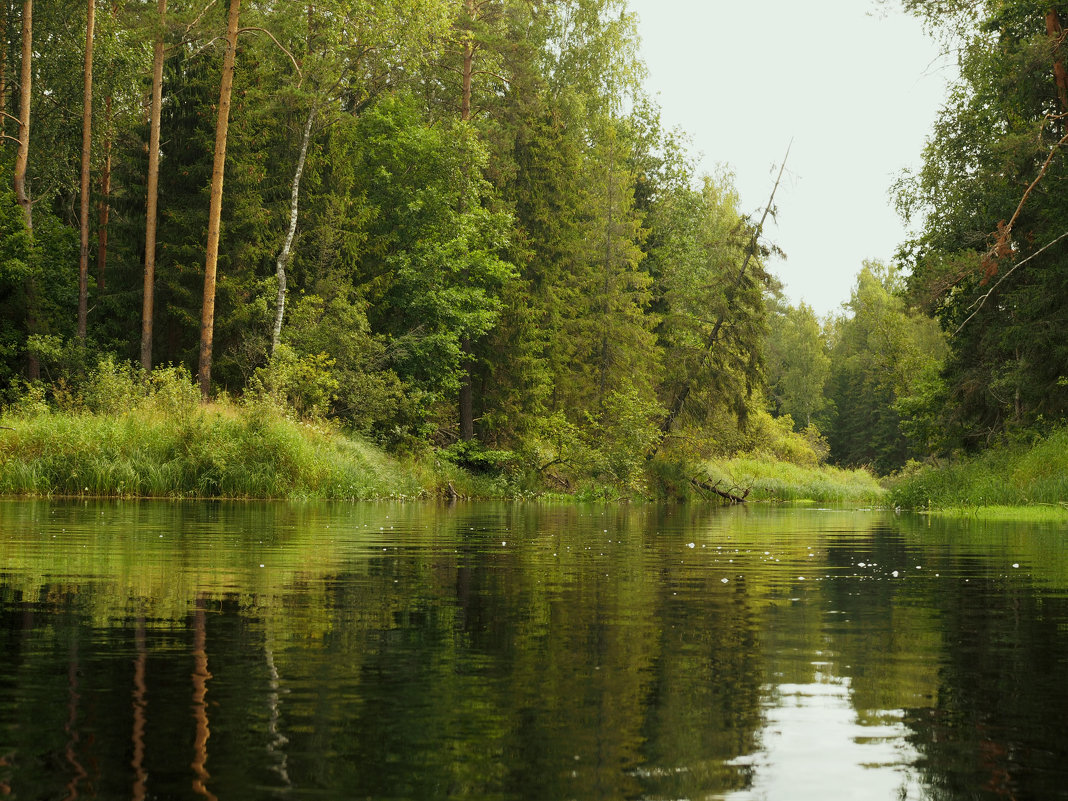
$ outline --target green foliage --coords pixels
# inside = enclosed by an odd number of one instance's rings
[[[796,308],[780,303],[773,305],[769,319],[769,331],[766,354],[768,394],[774,412],[778,415],[788,415],[803,426],[811,426],[828,406],[824,390],[831,371],[831,361],[821,324],[812,309],[803,303]]]
[[[738,209],[739,200],[730,173],[704,177],[700,193],[687,186],[684,175],[670,179],[671,191],[649,211],[656,239],[650,254],[651,269],[657,277],[657,308],[663,318],[657,334],[664,354],[665,375],[659,389],[662,404],[670,409],[682,395],[687,399],[680,422],[692,430],[721,427],[725,416],[743,427],[753,407],[753,390],[762,384],[762,356],[766,325],[765,293],[773,281],[763,266],[763,253],[756,253],[746,262],[746,253],[753,231]]]
[[[939,417],[944,433],[935,447],[980,449],[1004,432],[1030,428],[1045,430],[1068,411],[1068,389],[1058,381],[1068,373],[1068,346],[1060,333],[1068,319],[1068,256],[1062,241],[1050,247],[1063,234],[1068,195],[1064,179],[1066,164],[1060,152],[1065,104],[1057,78],[1057,65],[1064,66],[1064,39],[1047,33],[1047,14],[1064,23],[1066,10],[1062,5],[1013,2],[972,5],[957,2],[905,4],[936,30],[954,39],[961,74],[933,128],[919,172],[905,175],[899,186],[899,206],[904,215],[922,222],[919,235],[903,249],[910,270],[909,289],[915,300],[938,315],[951,345],[940,390],[926,393],[941,409],[928,409],[927,418]],[[1048,169],[1036,183],[1048,157]]]
[[[832,422],[827,430],[832,460],[845,465],[869,465],[884,474],[903,465],[907,459],[919,453],[918,443],[909,441],[905,432],[926,436],[919,423],[902,427],[901,412],[916,408],[913,398],[928,390],[930,377],[939,369],[945,346],[934,322],[928,318],[908,311],[902,297],[902,279],[897,269],[878,263],[867,263],[861,272],[847,308],[852,315],[836,322],[835,343],[832,350],[828,395],[834,406]]]
[[[627,490],[642,491],[645,485],[645,456],[662,435],[655,424],[660,409],[655,403],[645,400],[634,389],[627,393],[609,392],[599,414],[591,417],[582,434],[588,461],[585,471]]]
[[[265,402],[273,405],[280,411],[292,410],[298,418],[323,418],[335,400],[340,384],[333,371],[335,361],[324,353],[309,355],[299,355],[286,345],[281,343],[266,366],[257,370],[247,388],[247,397],[252,403]]]
[[[410,99],[390,98],[364,114],[359,124],[361,189],[375,213],[368,227],[368,242],[360,269],[360,280],[367,283],[371,326],[387,338],[391,364],[402,379],[424,393],[447,394],[457,391],[461,376],[461,343],[467,338],[477,339],[492,329],[499,314],[501,288],[511,279],[514,268],[500,257],[508,242],[508,216],[482,206],[481,197],[490,189],[477,170],[486,157],[483,148],[470,130],[462,126],[427,127]]]

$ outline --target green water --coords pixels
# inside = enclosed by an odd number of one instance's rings
[[[23,799],[553,799],[813,799],[1068,799],[1068,531],[1064,526],[939,520],[881,512],[767,508],[636,508],[493,504],[427,505],[0,502],[0,794]]]

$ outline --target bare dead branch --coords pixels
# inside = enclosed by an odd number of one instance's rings
[[[303,74],[296,60],[290,51],[284,47],[270,31],[261,27],[247,27],[239,29],[238,34],[249,32],[260,32],[266,34],[275,44],[282,51],[289,57],[299,77],[303,80]]]
[[[217,0],[211,0],[196,17],[185,29],[184,34],[188,34],[192,28],[196,26],[211,7],[216,4]]]
[[[954,333],[956,336],[974,316],[975,317],[995,290],[1018,268],[1064,239],[1068,237],[1068,232],[1065,232],[1029,256],[1020,261],[1007,271],[1003,275],[991,289],[975,300],[970,308],[974,307],[974,311],[965,319]]]

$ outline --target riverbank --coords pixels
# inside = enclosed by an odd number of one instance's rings
[[[896,506],[956,515],[972,515],[980,513],[985,517],[1010,516],[1018,520],[1023,513],[1047,519],[1061,519],[1068,515],[1065,505],[1068,501],[1068,428],[1058,428],[1047,436],[1022,443],[995,446],[975,456],[910,467],[890,481],[888,502]]]
[[[60,410],[41,404],[12,408],[0,418],[0,494],[11,496],[140,497],[151,498],[245,498],[365,500],[441,497],[528,498],[559,493],[559,489],[541,485],[533,470],[474,474],[430,451],[420,457],[396,458],[363,440],[323,423],[293,420],[273,407],[225,403],[204,406],[155,392],[112,411]],[[791,464],[771,457],[714,460],[700,465],[653,463],[645,491],[640,498],[590,479],[567,495],[586,500],[728,500],[716,490],[755,501],[803,501],[876,505],[884,492],[870,472]]]

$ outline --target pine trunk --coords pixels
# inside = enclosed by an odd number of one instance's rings
[[[22,19],[22,42],[19,96],[19,140],[13,174],[13,185],[17,201],[24,213],[26,227],[32,239],[32,205],[26,182],[30,135],[30,107],[32,76],[32,0],[24,0]],[[32,273],[26,280],[25,288],[26,300],[26,325],[28,334],[38,334],[37,306],[38,302],[36,280]],[[40,376],[40,362],[32,352],[27,355],[27,372],[29,380],[38,380]]]
[[[92,129],[92,95],[93,45],[95,21],[95,8],[96,0],[88,0],[87,7],[86,41],[83,71],[83,115],[80,190],[80,250],[77,336],[80,340],[85,341],[87,327],[88,297],[89,225],[90,197],[90,180]]]
[[[113,97],[109,95],[105,101],[105,126],[106,134],[102,146],[103,153],[102,170],[100,181],[100,198],[98,202],[98,231],[97,268],[96,285],[98,290],[103,290],[105,286],[105,276],[107,255],[108,228],[110,213],[110,199],[112,158],[111,154],[112,146],[111,134],[112,108]]]
[[[471,371],[472,343],[467,337],[461,341],[461,385],[458,398],[459,430],[462,441],[470,441],[474,439],[473,381]],[[471,115],[472,85],[474,57],[474,48],[473,31],[469,28],[465,33],[463,41],[462,81],[461,94],[461,120],[465,125],[470,121]],[[472,25],[476,14],[475,0],[465,0],[465,9],[469,20]],[[464,199],[461,195],[461,214],[463,210]]]
[[[5,1],[0,3],[0,52],[0,144],[4,141],[4,137],[6,133],[7,93],[7,70],[8,64],[7,60],[8,48],[9,18],[9,4]]]
[[[145,261],[144,267],[141,351],[141,365],[146,371],[152,368],[152,345],[154,322],[154,282],[156,242],[160,137],[160,123],[162,99],[162,86],[164,59],[164,30],[166,11],[166,0],[158,0],[158,27],[154,48],[152,94],[150,116],[150,137],[148,157],[146,215]]]
[[[216,277],[220,232],[223,184],[229,116],[236,52],[240,6],[241,0],[231,0],[228,15],[227,44],[222,71],[209,209],[208,234],[201,327],[200,352],[198,375],[202,401],[207,402],[210,394]]]
[[[1062,42],[1063,30],[1059,15],[1056,10],[1050,9],[1046,15],[1046,24],[1047,34],[1053,41],[1054,62],[1053,66],[1056,85],[1062,113],[1068,113],[1068,72],[1060,56],[1060,47]]]
[[[22,22],[22,44],[20,84],[18,146],[14,168],[13,183],[17,201],[24,213],[27,227],[32,232],[32,208],[26,184],[30,130],[30,107],[32,72],[32,0],[24,0]]]

